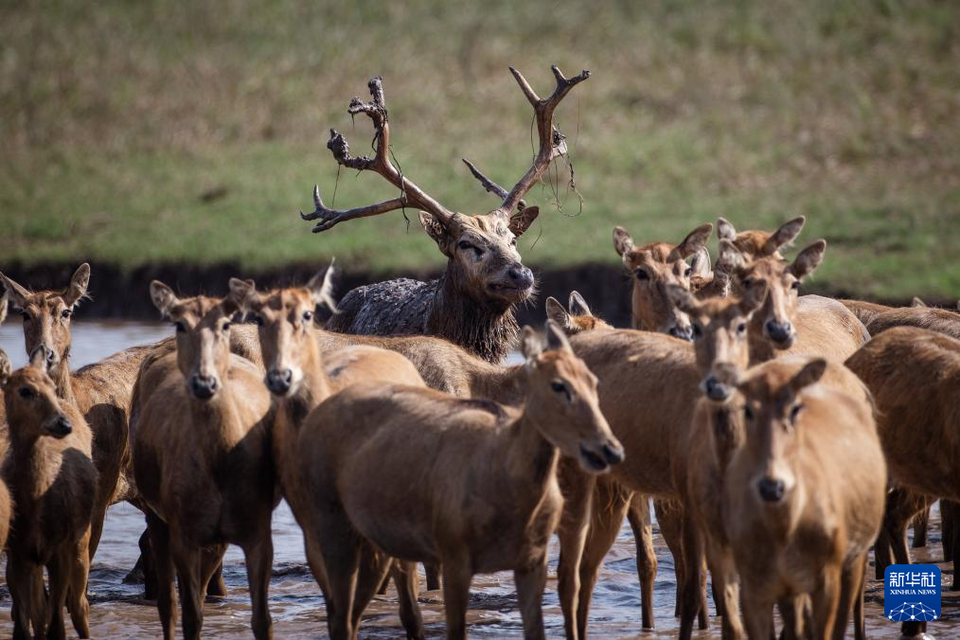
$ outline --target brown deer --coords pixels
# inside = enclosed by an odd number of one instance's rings
[[[46,290],[33,293],[9,278],[0,274],[11,307],[22,316],[26,350],[29,355],[42,346],[48,358],[48,372],[56,387],[58,397],[79,409],[93,433],[93,460],[99,473],[89,549],[92,559],[99,542],[105,511],[109,505],[130,496],[129,486],[121,472],[127,452],[128,416],[132,390],[142,360],[152,347],[135,347],[116,354],[100,362],[86,366],[75,372],[70,371],[69,361],[71,349],[71,318],[78,304],[86,295],[90,274],[90,266],[84,263],[74,273],[69,284],[62,290]]]
[[[173,584],[174,565],[179,579],[184,637],[199,638],[203,620],[202,605],[209,581],[229,543],[237,544],[244,552],[253,607],[252,628],[257,639],[273,636],[267,600],[273,553],[270,524],[272,512],[280,497],[275,489],[270,434],[270,397],[263,385],[260,368],[230,352],[230,324],[237,307],[229,297],[221,301],[202,296],[179,299],[168,286],[153,280],[149,291],[156,308],[176,326],[176,351],[154,364],[151,370],[167,372],[156,384],[144,385],[141,391],[143,402],[132,445],[134,475],[141,496],[147,507],[147,519],[159,586],[157,605],[165,637],[173,639],[175,622]],[[214,562],[203,556],[202,548],[213,549]]]
[[[838,300],[848,309],[866,326],[875,318],[880,314],[895,309],[895,307],[864,300],[842,299]]]
[[[956,388],[960,375],[960,341],[944,334],[913,327],[894,327],[876,336],[848,359],[846,365],[862,379],[875,397],[880,437],[889,465],[891,480],[909,490],[954,501],[960,500],[960,476],[953,461],[960,452],[960,406],[957,402]],[[918,629],[904,629],[904,635],[915,635]],[[904,544],[903,557],[898,554],[897,561],[902,563],[907,556]]]
[[[678,245],[662,242],[653,242],[637,246],[626,230],[618,226],[614,228],[613,235],[614,248],[633,278],[632,299],[632,327],[637,329],[661,332],[689,341],[692,337],[689,321],[671,302],[665,288],[671,284],[677,284],[689,289],[693,267],[685,261],[703,250],[713,228],[709,223],[697,227]]]
[[[622,459],[622,448],[610,431],[597,402],[596,379],[572,353],[559,327],[548,321],[548,351],[530,329],[525,329],[522,343],[528,377],[527,398],[520,410],[485,400],[464,400],[416,387],[357,384],[318,406],[302,429],[300,440],[302,472],[310,485],[330,587],[325,595],[332,610],[329,629],[333,638],[353,637],[349,616],[361,543],[366,540],[394,556],[442,564],[448,638],[463,638],[471,575],[513,568],[526,637],[544,637],[541,602],[546,576],[546,544],[558,522],[563,504],[557,482],[558,450],[577,460],[588,473],[601,473]]]
[[[879,314],[866,325],[870,335],[875,336],[893,327],[909,326],[934,331],[960,339],[960,314],[950,310],[931,307],[904,307],[892,309]]]
[[[857,398],[818,382],[827,368],[826,360],[814,359],[801,366],[776,359],[750,370],[737,386],[742,395],[746,442],[733,455],[726,474],[724,519],[741,581],[744,621],[749,637],[766,640],[772,636],[774,604],[809,593],[812,603],[812,638],[842,638],[853,607],[862,609],[862,592],[867,554],[879,531],[883,513],[887,477],[883,451],[878,438],[871,404],[862,396]],[[857,625],[857,638],[863,638],[864,627]]]
[[[415,184],[390,161],[390,130],[381,77],[373,78],[368,85],[373,99],[366,103],[356,97],[350,104],[348,113],[369,115],[374,124],[374,156],[352,157],[344,136],[332,130],[328,146],[339,165],[359,171],[370,170],[380,175],[400,191],[396,198],[343,212],[326,208],[316,186],[314,190],[315,212],[300,215],[306,220],[320,220],[313,231],[324,231],[341,222],[409,207],[420,209],[420,223],[447,259],[447,269],[439,279],[428,282],[402,279],[378,283],[353,290],[341,300],[339,312],[327,322],[327,329],[348,333],[385,335],[422,334],[443,337],[493,362],[500,362],[516,339],[518,328],[515,317],[515,306],[529,299],[534,290],[534,273],[522,264],[515,240],[527,230],[540,212],[536,206],[525,206],[522,197],[539,181],[553,159],[567,152],[563,136],[553,124],[554,111],[571,89],[590,76],[588,71],[567,79],[554,65],[555,91],[542,100],[516,68],[509,69],[534,109],[540,148],[531,166],[510,191],[497,192],[503,199],[500,206],[487,214],[470,216],[448,210]],[[467,164],[488,190],[497,189],[474,166]]]
[[[91,458],[92,434],[83,417],[74,405],[59,398],[54,382],[45,370],[50,359],[46,347],[41,345],[34,350],[29,365],[10,374],[3,384],[3,396],[9,430],[10,448],[3,464],[3,476],[10,489],[16,507],[7,542],[7,581],[13,602],[14,639],[31,637],[65,638],[63,607],[68,607],[75,630],[81,638],[89,638],[89,607],[86,596],[92,516],[97,492],[97,472]],[[43,568],[48,574],[48,593],[44,590]]]
[[[545,302],[546,313],[548,318],[558,324],[567,336],[571,336],[586,331],[591,331],[601,329],[612,329],[611,325],[593,314],[587,303],[579,292],[571,291],[568,302],[569,310],[568,312],[559,301],[552,297],[548,297]]]

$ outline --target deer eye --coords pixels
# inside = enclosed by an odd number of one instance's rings
[[[692,327],[693,335],[695,339],[703,336],[703,329],[702,325],[698,322],[693,322]]]
[[[737,327],[736,331],[739,335],[743,335],[747,330],[747,325],[745,322],[741,322]]]
[[[650,278],[648,273],[642,268],[635,269],[635,277],[640,281],[648,281]]]
[[[511,246],[516,246],[517,244],[517,240],[515,236],[514,238],[512,238],[510,242]]]
[[[182,333],[186,331],[186,327],[185,326],[182,322],[178,321],[177,321],[173,323],[173,324],[177,333]]]
[[[60,315],[62,319],[69,319],[72,315],[72,309],[67,308],[62,311]]]
[[[24,322],[26,322],[32,320],[32,317],[30,313],[25,310],[20,309],[19,312],[21,315]]]
[[[313,312],[311,311],[307,311],[303,313],[303,319],[305,322],[309,322],[312,320],[313,316]]]
[[[551,389],[556,393],[565,395],[567,400],[571,400],[571,395],[567,387],[563,382],[559,381],[553,381],[550,385]]]
[[[225,332],[227,331],[231,328],[232,324],[230,321],[227,321],[223,323],[220,330]]]
[[[256,325],[260,327],[264,326],[264,320],[262,316],[258,314],[253,316],[253,321]]]
[[[792,406],[791,408],[789,416],[791,423],[795,423],[803,407],[803,405],[799,403]]]
[[[686,277],[690,277],[692,274],[692,267],[687,267],[687,268],[685,271],[685,275]]]
[[[477,248],[469,242],[461,240],[458,244],[458,248],[465,251],[470,249],[477,250]]]
[[[17,391],[21,397],[25,399],[30,399],[36,396],[36,392],[32,388],[28,387],[22,387]]]
[[[744,406],[744,415],[747,420],[752,421],[755,416],[754,412],[751,406],[748,404]]]
[[[794,290],[799,290],[800,286],[800,282],[799,281],[795,281],[791,284],[791,288]]]

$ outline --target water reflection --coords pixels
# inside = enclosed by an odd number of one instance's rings
[[[146,638],[160,636],[161,631],[154,603],[141,600],[141,586],[121,584],[123,578],[138,556],[137,541],[144,527],[141,513],[126,503],[109,509],[103,535],[90,578],[92,637]],[[656,549],[660,568],[656,585],[656,631],[640,631],[640,606],[633,540],[628,526],[624,528],[604,564],[593,600],[590,627],[593,637],[675,638],[678,622],[673,618],[675,589],[672,557],[657,534]],[[283,502],[273,516],[275,555],[270,601],[276,638],[326,638],[325,612],[321,594],[305,565],[302,538],[287,505]],[[470,636],[484,638],[522,637],[522,628],[509,572],[474,578],[469,616]],[[106,323],[74,322],[72,363],[75,368],[98,360],[125,347],[153,342],[172,334],[172,328],[164,323]],[[250,609],[242,553],[232,546],[226,557],[225,576],[230,595],[209,601],[205,608],[204,635],[231,638],[249,638]],[[361,635],[370,638],[402,637],[393,587],[385,596],[378,596],[366,613]],[[882,584],[871,579],[867,588],[868,632],[873,637],[898,637],[898,626],[885,621],[882,612]],[[557,595],[555,574],[558,550],[555,541],[550,550],[551,575],[543,603],[548,636],[562,637],[563,623]],[[423,592],[420,600],[429,637],[442,637],[444,626],[441,593]],[[942,637],[960,637],[960,608],[954,593],[944,597],[944,619],[930,625],[930,631]],[[15,317],[0,329],[0,347],[10,355],[16,368],[25,362],[22,331]],[[939,513],[933,512],[928,548],[913,551],[918,561],[941,561]],[[10,635],[9,596],[5,586],[0,592],[0,636]],[[944,585],[952,584],[952,566],[940,563]],[[694,634],[700,638],[719,638],[719,629]]]

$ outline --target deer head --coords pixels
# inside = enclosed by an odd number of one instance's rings
[[[549,296],[545,302],[547,317],[558,325],[568,337],[582,332],[600,329],[611,329],[611,325],[593,314],[583,297],[576,291],[571,291],[569,298],[569,313],[559,301]]]
[[[528,299],[533,294],[534,278],[532,271],[523,265],[516,247],[516,239],[528,229],[539,213],[538,207],[526,206],[522,198],[539,180],[554,158],[567,152],[563,136],[553,125],[553,111],[572,88],[589,77],[587,70],[568,80],[555,65],[553,71],[557,85],[552,95],[541,100],[518,70],[511,67],[510,71],[534,109],[541,147],[531,166],[509,192],[487,179],[476,167],[464,160],[487,190],[503,198],[500,206],[485,214],[471,216],[449,210],[424,192],[394,165],[390,158],[390,128],[381,77],[374,77],[368,85],[373,100],[366,103],[355,97],[347,108],[350,115],[364,114],[371,118],[375,129],[374,156],[351,157],[348,144],[343,135],[332,129],[328,146],[339,165],[359,171],[369,170],[379,174],[400,191],[398,196],[383,202],[348,210],[332,210],[323,205],[318,186],[314,190],[315,210],[308,214],[300,213],[303,220],[320,220],[312,231],[322,232],[343,221],[376,215],[407,207],[420,209],[419,222],[448,260],[448,267],[453,269],[463,292],[478,302],[504,308]]]
[[[232,318],[238,309],[236,303],[229,297],[222,300],[201,296],[186,298],[178,298],[171,289],[160,281],[154,280],[150,286],[151,299],[163,316],[174,324],[176,332],[177,362],[190,394],[198,400],[209,401],[221,391],[227,378],[230,360],[230,341],[229,332]]]
[[[45,347],[39,346],[31,353],[30,364],[6,376],[1,376],[5,409],[11,438],[15,442],[31,442],[42,436],[49,436],[59,439],[68,436],[73,430],[73,425],[69,417],[64,411],[57,396],[55,384],[46,372],[47,352]]]
[[[677,285],[670,285],[668,291],[675,305],[689,316],[692,324],[694,344],[698,368],[703,377],[700,387],[709,400],[723,404],[731,399],[740,375],[749,365],[748,327],[752,315],[762,304],[766,297],[766,283],[751,289],[745,298],[714,298],[699,300],[690,292]]]
[[[304,377],[305,368],[314,365],[319,366],[319,362],[307,363],[307,359],[317,355],[317,342],[313,330],[315,308],[322,303],[335,312],[336,306],[332,296],[333,264],[322,274],[317,274],[303,287],[280,289],[265,293],[258,293],[252,280],[229,279],[230,295],[244,313],[258,325],[258,332],[266,372],[265,383],[270,392],[280,398],[296,394]]]
[[[548,319],[546,329],[546,344],[529,326],[524,328],[521,345],[528,377],[528,392],[525,412],[544,438],[564,454],[578,460],[582,468],[591,473],[600,473],[623,460],[623,448],[612,432],[599,407],[597,378],[589,370],[583,361],[575,356],[565,335],[558,325]]]
[[[632,310],[634,328],[664,333],[689,341],[692,337],[692,330],[686,314],[676,308],[667,292],[667,287],[672,284],[689,289],[693,269],[686,260],[699,254],[706,244],[712,229],[712,224],[707,223],[698,227],[677,245],[663,242],[655,242],[637,246],[628,232],[621,227],[615,227],[613,233],[614,248],[633,277]]]
[[[14,311],[20,313],[23,319],[26,353],[31,354],[41,345],[48,359],[46,366],[54,378],[70,372],[61,370],[67,366],[71,345],[71,321],[73,312],[80,300],[85,297],[90,277],[90,265],[85,263],[76,270],[67,286],[62,290],[48,290],[32,293],[11,279],[0,273],[0,278],[6,291],[5,295]]]
[[[797,482],[797,472],[794,460],[801,445],[804,433],[803,424],[803,393],[805,389],[819,381],[826,369],[826,360],[816,359],[807,363],[797,372],[793,373],[785,367],[767,368],[755,373],[740,382],[737,387],[746,400],[743,408],[747,437],[745,454],[755,470],[751,482],[755,488],[757,500],[763,504],[774,506],[788,500]]]
[[[749,260],[766,257],[782,258],[780,250],[787,247],[794,241],[801,231],[805,223],[805,216],[800,216],[785,223],[773,232],[758,230],[749,230],[738,233],[730,222],[723,218],[718,218],[717,229],[718,240],[728,240],[733,243],[737,250]]]

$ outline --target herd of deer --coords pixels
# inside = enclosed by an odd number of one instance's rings
[[[715,264],[706,247],[714,225],[700,225],[680,243],[636,243],[623,228],[613,229],[614,247],[632,276],[632,329],[616,329],[592,315],[582,296],[573,292],[567,307],[548,297],[545,340],[527,326],[520,332],[514,311],[535,292],[534,275],[521,261],[515,242],[539,214],[522,199],[567,147],[552,115],[559,102],[590,73],[567,78],[555,67],[556,91],[541,99],[518,71],[510,69],[534,110],[539,149],[531,166],[509,192],[466,163],[501,205],[484,216],[451,212],[415,185],[390,160],[390,131],[380,78],[370,81],[371,103],[353,99],[348,112],[373,119],[375,155],[352,157],[344,136],[332,130],[328,146],[341,166],[378,173],[399,190],[392,200],[347,211],[327,209],[315,189],[317,232],[347,220],[407,207],[419,209],[422,226],[447,258],[446,272],[431,282],[401,279],[354,289],[336,305],[331,294],[332,267],[303,286],[260,292],[251,280],[231,279],[225,298],[181,297],[156,280],[149,289],[154,305],[176,328],[175,338],[127,350],[76,371],[70,371],[71,314],[87,292],[91,269],[83,264],[64,289],[32,292],[1,274],[3,303],[22,315],[29,365],[13,373],[1,351],[5,459],[0,487],[0,541],[6,549],[15,637],[64,637],[64,605],[80,637],[88,637],[87,575],[108,506],[125,499],[145,512],[148,529],[140,543],[147,591],[156,600],[165,637],[174,638],[176,576],[186,638],[200,636],[204,595],[225,590],[218,573],[227,544],[240,545],[246,558],[255,637],[270,637],[271,513],[284,497],[302,528],[309,566],[324,595],[330,636],[354,639],[367,603],[393,578],[407,636],[422,638],[417,561],[425,564],[430,589],[442,579],[448,637],[465,637],[470,579],[477,573],[513,570],[525,637],[542,637],[548,539],[559,537],[558,585],[567,638],[587,637],[590,599],[602,560],[628,517],[636,539],[644,628],[652,628],[655,568],[649,500],[676,561],[681,638],[707,626],[706,568],[725,637],[771,638],[778,609],[786,638],[843,636],[852,613],[856,638],[864,635],[863,589],[868,551],[876,544],[878,573],[891,559],[908,563],[905,529],[935,499],[960,500],[960,314],[921,306],[896,308],[798,293],[801,284],[822,262],[827,243],[818,239],[788,261],[782,254],[802,231],[803,217],[772,231],[739,231],[720,218]],[[499,362],[518,345],[526,362],[514,367]],[[320,304],[335,312],[322,329],[313,316]],[[904,634],[921,634],[922,623],[905,623]],[[960,535],[945,506],[944,524]]]

